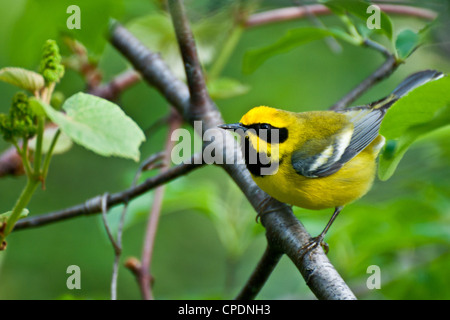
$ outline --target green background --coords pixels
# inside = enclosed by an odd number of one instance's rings
[[[376,181],[371,191],[362,199],[346,207],[329,232],[326,240],[330,247],[329,258],[360,299],[450,299],[450,143],[450,130],[448,126],[417,141],[405,155],[393,177],[385,182]],[[248,278],[265,248],[264,229],[255,222],[255,213],[224,172],[218,167],[210,166],[196,171],[171,183],[167,186],[153,258],[154,294],[157,299],[229,299],[235,296]],[[246,94],[215,101],[227,122],[237,122],[252,106],[267,105],[293,111],[322,110],[328,108],[380,65],[384,61],[378,52],[343,44],[341,54],[333,53],[324,41],[314,42],[268,60],[251,75],[242,74],[243,56],[247,50],[271,44],[291,28],[311,25],[306,19],[269,25],[246,30],[222,73],[226,77],[235,79],[251,88]],[[106,235],[100,215],[77,218],[42,227],[13,233],[8,239],[8,249],[0,255],[0,299],[108,299],[113,259],[113,250]],[[156,13],[158,5],[146,0],[120,1],[10,1],[0,0],[0,67],[17,66],[37,70],[42,45],[47,38],[58,39],[63,55],[69,54],[60,37],[65,33],[66,7],[71,4],[79,4],[82,16],[82,30],[74,35],[88,47],[93,58],[98,60],[106,82],[129,65],[104,39],[109,16],[113,16],[126,25],[136,27],[136,19]],[[96,195],[120,191],[130,185],[139,164],[129,160],[102,157],[76,145],[70,151],[53,159],[45,191],[39,189],[29,206],[31,216],[41,214],[78,204]],[[151,192],[132,202],[124,232],[122,261],[119,275],[118,294],[119,299],[140,299],[139,289],[132,274],[122,265],[129,256],[140,257],[147,214],[153,198]],[[432,44],[422,46],[388,79],[376,85],[355,103],[367,103],[385,96],[404,78],[412,72],[425,69],[435,69],[449,73],[450,67],[449,52],[444,50],[435,37]],[[142,82],[124,92],[118,105],[144,129],[168,113],[167,103],[154,89]],[[283,257],[259,295],[259,299],[307,299],[314,298],[298,271],[287,257]],[[189,16],[196,23],[230,7],[232,1],[191,1],[186,1]],[[25,182],[25,177],[5,177],[0,179],[0,211],[10,211]],[[318,234],[329,219],[332,210],[312,211],[295,208],[295,213],[312,235]],[[69,70],[56,89],[67,97],[86,88],[82,78],[76,71]],[[167,129],[163,127],[149,136],[141,148],[142,160],[163,148]],[[78,265],[81,269],[81,290],[68,290],[66,285],[68,265]],[[367,267],[377,264],[381,269],[381,290],[367,290]],[[392,16],[396,33],[406,27],[418,30],[425,22],[414,18]],[[6,112],[16,88],[0,82],[0,112]],[[111,225],[115,226],[121,210],[115,207],[110,214]],[[335,16],[320,18],[327,25],[340,25]],[[2,140],[0,150],[10,147]],[[175,55],[174,43],[167,51]],[[263,3],[261,10],[271,8]],[[167,56],[171,64],[175,57]],[[279,4],[291,5],[290,0]]]

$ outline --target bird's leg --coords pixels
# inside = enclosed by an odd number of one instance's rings
[[[308,252],[310,252],[319,245],[323,247],[325,253],[328,253],[329,249],[329,247],[327,243],[323,241],[326,234],[329,229],[343,208],[343,206],[339,206],[337,207],[336,207],[334,212],[331,218],[322,232],[316,237],[311,238],[309,242],[302,247],[301,251],[303,251],[303,252],[302,256]]]

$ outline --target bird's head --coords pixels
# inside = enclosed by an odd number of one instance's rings
[[[265,106],[260,106],[252,109],[245,114],[241,119],[239,123],[227,124],[219,126],[221,129],[233,130],[241,134],[258,153],[263,152],[271,154],[274,147],[279,147],[279,145],[283,144],[289,139],[289,127],[295,123],[295,117],[293,113]]]

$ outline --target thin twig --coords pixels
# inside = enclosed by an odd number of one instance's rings
[[[108,220],[107,222],[108,204],[108,199],[109,195],[110,194],[106,193],[101,197],[101,205],[102,217],[107,234],[109,239],[113,246],[113,248],[116,253],[121,251],[120,247],[115,240],[109,227]]]
[[[151,282],[152,281],[151,270],[151,265],[156,234],[164,196],[165,185],[162,185],[156,188],[154,195],[153,203],[147,225],[143,246],[141,258],[140,275],[139,280],[141,288],[141,292],[143,293],[143,299],[150,300],[154,298]],[[171,153],[174,143],[171,139],[173,131],[180,127],[182,124],[182,118],[175,109],[172,109],[169,119],[169,129],[167,135],[164,157],[163,158],[163,164],[161,168],[161,173],[167,171],[170,167],[170,159]]]
[[[117,288],[118,270],[121,252],[122,252],[121,243],[121,239],[118,232],[118,238],[115,240],[110,228],[107,220],[108,206],[107,204],[109,195],[106,192],[101,198],[101,203],[102,219],[109,239],[113,247],[115,256],[114,259],[112,276],[111,285],[111,300],[117,300]],[[119,223],[119,230],[120,228],[120,224],[123,224],[122,220],[124,216],[122,213],[121,223]]]
[[[392,55],[388,49],[382,45],[370,39],[365,39],[363,43],[363,45],[369,48],[371,48],[381,53],[387,59],[391,57]]]
[[[141,261],[135,258],[128,259],[125,265],[135,276],[144,300],[150,300],[154,298],[151,290],[152,278],[149,268],[151,263],[151,259],[156,229],[164,193],[164,184],[155,189],[153,204],[144,239],[144,243]],[[173,146],[173,143],[170,139],[173,130],[175,129],[174,122],[178,128],[181,123],[181,118],[174,110],[165,122],[170,121],[171,125],[169,131],[165,151],[153,155],[141,163],[141,164],[134,178],[132,186],[135,186],[142,172],[158,167],[162,169],[161,172],[167,171],[170,158],[170,152]],[[128,206],[128,202],[126,202],[124,208],[125,211]],[[158,162],[162,159],[162,164]]]
[[[98,67],[98,63],[92,61],[89,57],[87,49],[80,42],[68,37],[64,37],[63,40],[73,54],[71,57],[65,59],[65,63],[66,67],[73,69],[80,73],[83,76],[86,83],[86,92],[90,94],[98,96],[111,101],[117,100],[121,93],[136,83],[141,79],[139,74],[133,70],[127,70],[114,77],[111,81],[105,84],[101,84],[103,76],[102,72]]]
[[[133,182],[133,186],[135,186],[142,173],[145,171],[148,171],[161,166],[160,160],[161,162],[164,158],[165,153],[166,152],[162,151],[152,155],[142,162],[134,178]]]
[[[325,5],[318,4],[297,7],[290,7],[272,10],[251,15],[247,20],[245,24],[246,28],[251,28],[277,22],[288,21],[296,19],[300,19],[308,16],[308,14],[312,14],[316,16],[332,14],[331,12]],[[378,4],[381,10],[387,13],[389,13],[415,17],[427,20],[433,20],[437,17],[437,13],[429,9],[419,8],[410,6],[402,5]]]
[[[314,4],[300,7],[299,6],[276,9],[250,15],[245,23],[246,28],[250,28],[277,22],[287,21],[306,17],[310,14],[317,16],[330,14],[330,10],[326,7],[322,5],[318,4]]]
[[[117,100],[120,95],[126,90],[141,80],[140,74],[133,70],[127,70],[113,78],[111,81],[105,84],[89,88],[88,88],[87,92],[94,95],[101,97],[105,99],[113,101]]]
[[[311,23],[315,26],[319,28],[326,28],[325,24],[318,18],[316,17],[314,13],[310,11],[308,6],[303,3],[303,0],[293,0],[294,4],[296,4],[298,8],[299,7],[304,8],[307,17]],[[342,52],[342,46],[334,37],[330,36],[324,39],[326,43],[330,49],[332,53],[338,53]]]
[[[68,37],[63,37],[63,40],[69,49],[73,54],[71,57],[64,59],[64,63],[67,68],[70,68],[80,73],[80,75],[84,78],[88,91],[93,88],[98,87],[101,83],[103,76],[101,71],[98,67],[98,63],[89,58],[88,52],[86,48],[83,44],[72,38]]]
[[[155,154],[154,154],[149,157],[141,163],[135,175],[132,183],[132,187],[135,187],[137,183],[143,172],[156,168],[158,166],[158,162],[164,158],[164,152],[160,152]],[[136,258],[133,257],[126,260],[125,267],[128,268],[135,276],[138,284],[141,290],[142,295],[144,296],[146,288],[141,285],[142,281],[141,280],[141,262]],[[125,212],[128,210],[129,200],[131,199],[127,199],[124,203],[123,212]]]
[[[414,17],[427,20],[433,20],[438,17],[438,13],[432,10],[428,9],[405,5],[383,4],[377,4],[381,10],[387,13],[407,16]]]
[[[386,61],[374,72],[368,77],[360,83],[353,89],[347,94],[332,106],[328,109],[336,111],[342,110],[349,105],[375,84],[386,78],[393,73],[393,72],[399,65],[395,57],[391,55],[389,55]]]
[[[116,253],[113,270],[113,275],[111,287],[112,292],[115,292],[115,296],[117,296],[117,285],[118,267],[119,265],[122,239],[122,235],[125,219],[126,214],[128,210],[129,200],[128,198],[124,203],[124,207],[123,207],[120,220],[118,227],[117,242],[120,249],[119,253],[116,249]],[[134,178],[132,183],[132,187],[136,186],[137,182],[143,171],[150,170],[154,163],[161,159],[162,153],[158,153],[151,156],[142,163],[139,168]],[[107,214],[103,213],[103,219],[106,224],[106,215]],[[102,209],[102,213],[106,211]],[[111,300],[116,300],[115,298]]]
[[[177,178],[205,165],[202,161],[202,155],[200,153],[192,156],[190,160],[185,163],[175,166],[166,171],[148,179],[142,183],[117,193],[111,194],[108,198],[107,204],[109,208],[126,202],[137,197],[150,190],[158,186],[169,182]],[[101,212],[101,202],[102,196],[96,196],[82,203],[69,208],[49,213],[22,219],[15,225],[14,231],[37,227],[80,216],[92,214],[96,214]]]

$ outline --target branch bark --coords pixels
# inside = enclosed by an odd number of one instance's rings
[[[186,18],[184,7],[181,1],[175,1],[169,0],[168,3],[173,25],[184,64],[184,67],[190,95],[190,111],[191,115],[195,110],[194,118],[200,118],[211,109],[212,103],[208,94],[201,64],[199,60],[196,48],[195,41],[190,28],[189,22]]]

